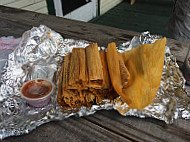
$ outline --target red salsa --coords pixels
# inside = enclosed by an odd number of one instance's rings
[[[46,80],[40,79],[35,79],[37,80],[33,80],[25,84],[23,88],[22,89],[22,93],[25,97],[30,98],[41,98],[47,95],[51,92],[52,88],[52,87],[51,83],[47,82]]]

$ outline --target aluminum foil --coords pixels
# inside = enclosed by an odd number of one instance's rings
[[[103,100],[100,104],[94,105],[90,108],[84,107],[77,109],[66,110],[61,108],[56,101],[57,93],[57,89],[56,87],[51,97],[51,100],[47,106],[40,108],[36,108],[29,106],[23,98],[21,98],[20,91],[21,88],[24,83],[30,80],[38,78],[43,78],[51,80],[57,86],[58,82],[58,76],[60,71],[60,67],[63,58],[67,53],[71,52],[73,48],[82,47],[86,47],[90,42],[82,40],[63,39],[61,35],[55,32],[42,24],[39,28],[35,27],[23,34],[21,42],[14,52],[10,54],[3,70],[1,81],[0,92],[0,138],[3,139],[9,136],[20,135],[28,133],[40,125],[53,120],[61,120],[69,117],[73,115],[81,116],[93,114],[98,110],[104,109],[108,110],[111,109],[115,109],[120,112],[121,115],[131,115],[143,118],[146,117],[152,117],[166,122],[167,123],[172,123],[174,119],[181,118],[190,119],[190,99],[185,92],[184,89],[185,80],[180,71],[175,58],[170,52],[169,47],[166,48],[165,58],[165,62],[162,77],[162,81],[153,103],[142,110],[130,109],[126,103],[124,103],[120,97],[117,98],[113,101],[107,100]],[[161,38],[160,36],[150,35],[149,31],[144,33],[121,45],[117,48],[119,52],[124,52],[143,44],[150,43],[154,43],[157,39]],[[104,50],[104,47],[100,47],[99,50]]]

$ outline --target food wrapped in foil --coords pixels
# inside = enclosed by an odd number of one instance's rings
[[[40,125],[53,120],[61,120],[69,117],[73,115],[83,116],[93,114],[98,110],[105,109],[107,110],[112,109],[118,110],[121,115],[135,116],[143,118],[146,117],[150,117],[165,121],[167,124],[172,123],[174,119],[181,118],[190,119],[190,100],[185,91],[185,80],[179,69],[174,56],[170,52],[169,47],[166,47],[165,56],[165,61],[160,86],[153,103],[141,110],[132,109],[119,97],[113,101],[107,100],[103,100],[100,104],[92,105],[90,108],[86,107],[82,107],[79,109],[69,109],[71,110],[64,109],[57,104],[57,87],[55,89],[51,97],[49,104],[41,108],[36,108],[29,106],[21,96],[21,88],[25,82],[34,79],[41,78],[51,80],[57,86],[58,82],[59,74],[63,57],[68,53],[71,52],[74,47],[81,47],[85,48],[90,42],[82,40],[67,39],[63,39],[61,35],[55,32],[42,24],[39,28],[35,27],[30,30],[25,32],[22,37],[22,40],[14,52],[10,54],[2,72],[0,91],[0,138],[2,139],[9,136],[20,135],[28,133]],[[160,36],[152,35],[148,32],[145,32],[135,37],[130,41],[125,42],[116,49],[120,52],[124,52],[141,45],[144,44],[154,43],[156,40],[161,38]],[[106,47],[100,47],[103,51]]]

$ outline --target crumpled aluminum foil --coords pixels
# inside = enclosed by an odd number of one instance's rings
[[[86,47],[90,42],[82,40],[63,39],[61,35],[55,32],[42,24],[39,28],[35,27],[23,34],[21,42],[14,52],[10,54],[7,62],[4,67],[1,80],[0,93],[0,138],[3,139],[9,136],[20,135],[28,133],[40,125],[53,120],[61,120],[69,117],[73,115],[83,116],[92,114],[99,110],[104,109],[108,110],[111,109],[115,109],[119,111],[121,115],[131,115],[143,118],[146,117],[152,117],[166,122],[167,123],[172,123],[174,119],[181,118],[190,119],[190,98],[185,94],[184,88],[185,80],[180,71],[175,58],[170,52],[168,46],[166,49],[165,58],[165,62],[163,71],[161,84],[153,103],[142,110],[130,109],[126,103],[124,103],[120,97],[116,98],[114,101],[104,100],[100,104],[94,105],[90,108],[82,107],[79,109],[66,110],[57,105],[57,87],[52,95],[51,100],[47,106],[40,108],[35,108],[30,106],[21,98],[20,93],[21,86],[27,81],[38,78],[43,78],[51,80],[57,86],[58,82],[58,77],[63,56],[72,51],[73,47]],[[143,44],[150,43],[154,43],[157,39],[161,38],[160,36],[150,35],[149,31],[144,33],[121,45],[117,48],[119,52],[124,52]],[[100,49],[105,49],[104,47],[100,47]]]

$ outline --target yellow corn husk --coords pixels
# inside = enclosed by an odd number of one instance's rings
[[[107,56],[106,54],[107,58],[108,68],[111,80],[111,82],[113,86],[113,87],[118,94],[122,96],[123,95],[124,95],[122,90],[123,90],[124,87],[125,89],[128,83],[128,79],[130,76],[128,71],[124,64],[123,58],[121,53],[120,55],[117,51],[115,43],[110,43],[109,45],[108,43],[107,52]]]
[[[128,86],[124,89],[121,91],[123,92],[121,95],[122,99],[132,108],[141,109],[147,106],[152,103],[158,89],[160,85],[162,73],[164,62],[165,54],[166,38],[162,38],[164,39],[158,40],[154,43],[156,44],[146,44],[123,53],[124,62],[130,74],[130,77],[128,82]]]

